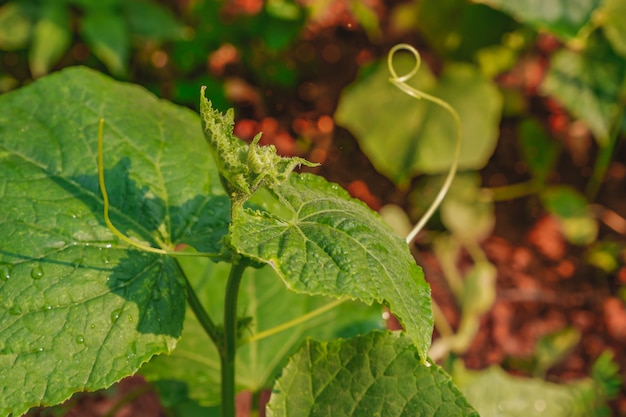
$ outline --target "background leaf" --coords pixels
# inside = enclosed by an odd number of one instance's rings
[[[85,41],[91,50],[106,66],[111,73],[118,76],[126,74],[130,50],[130,37],[126,21],[118,14],[113,11],[103,7],[95,7],[86,10],[86,14],[82,21],[81,33]]]
[[[605,0],[602,7],[598,13],[599,13],[601,17],[600,20],[606,36],[615,51],[619,53],[622,57],[626,57],[626,21],[622,18],[626,13],[626,2],[619,0]]]
[[[576,37],[580,29],[590,20],[592,13],[600,4],[600,0],[581,0],[574,2],[566,0],[479,0],[478,1],[499,9],[509,13],[521,22],[532,26],[538,29],[547,29],[557,35],[565,39],[570,39]]]
[[[557,186],[546,189],[541,195],[544,205],[549,212],[558,219],[563,234],[568,241],[572,243],[582,245],[591,243],[595,241],[598,231],[598,225],[592,214],[587,201],[583,195],[571,188],[564,186]]]
[[[568,384],[551,383],[539,378],[523,378],[510,375],[497,366],[479,371],[466,370],[457,360],[453,374],[453,379],[461,389],[467,398],[475,407],[482,417],[508,416],[513,417],[532,417],[536,416],[549,417],[597,417],[611,415],[604,403],[615,394],[619,379],[616,364],[611,361],[611,356],[605,353],[600,356],[594,365],[592,372],[593,378],[578,380]]]
[[[30,17],[22,3],[8,2],[0,7],[0,49],[5,50],[14,50],[23,48],[27,43],[30,37],[32,23]]]
[[[533,179],[537,184],[544,185],[555,164],[559,149],[557,143],[550,137],[542,126],[536,120],[528,119],[521,123],[519,129],[519,136],[520,146],[524,160],[533,175]]]
[[[411,177],[420,173],[436,174],[448,171],[452,161],[456,136],[456,129],[451,115],[440,107],[425,100],[417,100],[408,96],[390,84],[387,66],[380,62],[371,73],[363,76],[345,92],[341,99],[335,116],[338,123],[351,130],[357,138],[364,152],[380,172],[399,184],[405,184]],[[448,102],[459,112],[463,131],[463,139],[459,167],[463,169],[480,169],[486,164],[496,145],[502,104],[500,95],[494,84],[481,76],[474,67],[466,64],[453,64],[446,68],[438,83],[427,68],[422,67],[411,85]],[[396,62],[398,74],[407,73],[400,68],[410,68],[412,58],[399,56]]]
[[[70,11],[67,4],[51,2],[42,8],[42,15],[34,27],[33,33],[32,44],[29,50],[29,63],[32,75],[36,78],[46,74],[68,49],[71,43],[70,20]]]
[[[191,230],[208,240],[225,233],[229,214],[212,208],[228,201],[218,182],[216,172],[201,132],[199,118],[190,111],[159,100],[141,88],[120,83],[85,68],[72,68],[52,75],[18,91],[0,96],[0,243],[0,370],[0,415],[20,415],[33,405],[50,405],[63,401],[73,392],[103,388],[128,375],[155,354],[172,351],[180,334],[185,310],[185,292],[176,260],[130,249],[114,237],[103,223],[101,195],[97,181],[96,144],[98,119],[105,117],[105,174],[111,200],[111,215],[114,223],[129,236],[156,246],[158,241],[169,247],[184,241]],[[215,243],[200,250],[219,250]]]
[[[287,359],[307,336],[325,339],[341,336],[351,336],[358,332],[382,327],[381,306],[369,307],[357,302],[347,302],[313,319],[264,339],[247,343],[240,347],[237,353],[237,390],[248,390],[254,393],[269,387]],[[177,403],[176,399],[171,397],[182,392],[189,398],[204,406],[220,404],[220,362],[218,353],[192,312],[188,308],[182,337],[172,355],[157,357],[141,369],[141,373],[160,389],[160,396],[167,403]],[[328,298],[299,295],[289,291],[269,266],[261,269],[247,269],[241,285],[239,303],[239,316],[252,318],[251,325],[242,332],[243,339],[262,331],[268,330],[305,314],[332,301]],[[217,264],[201,258],[181,259],[181,263],[188,277],[196,277],[195,288],[211,317],[221,322],[223,313],[223,301],[229,265],[222,263]],[[177,390],[172,390],[173,385],[179,386]]]
[[[248,209],[233,213],[231,243],[236,250],[248,257],[272,265],[291,290],[300,293],[359,299],[368,304],[375,302],[386,303],[403,324],[424,360],[431,340],[433,321],[430,302],[430,289],[409,251],[407,246],[380,217],[359,200],[352,199],[346,191],[320,177],[306,174],[298,175],[292,173],[287,182],[278,186],[281,197],[273,196],[274,203],[265,204],[266,211]]]
[[[619,107],[618,98],[621,86],[626,74],[626,61],[616,55],[605,40],[593,37],[585,50],[578,52],[564,49],[557,52],[551,57],[550,68],[541,86],[542,93],[555,97],[568,111],[588,124],[597,141],[601,144],[607,144],[611,126],[615,119]]]
[[[293,416],[382,416],[386,417],[417,416],[478,416],[446,374],[436,364],[426,368],[419,360],[418,354],[408,338],[401,333],[373,332],[366,335],[347,340],[340,339],[329,342],[319,342],[310,340],[295,354],[274,386],[268,407],[268,416],[274,417]]]

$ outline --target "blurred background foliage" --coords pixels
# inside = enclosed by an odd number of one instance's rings
[[[402,235],[422,214],[438,190],[453,155],[454,127],[446,112],[403,95],[389,84],[385,53],[398,41],[416,45],[425,62],[412,84],[449,102],[459,111],[463,127],[460,173],[427,233],[421,235],[416,248],[421,263],[428,263],[422,252],[431,253],[450,297],[439,299],[435,288],[437,335],[431,354],[448,366],[483,415],[607,415],[606,401],[618,394],[626,355],[615,348],[626,342],[626,152],[624,147],[626,84],[626,0],[120,0],[11,0],[0,2],[0,94],[21,87],[46,74],[73,65],[87,65],[120,79],[143,85],[161,97],[196,109],[200,86],[205,84],[216,108],[236,107],[236,133],[246,141],[263,130],[263,143],[274,143],[282,154],[301,155],[324,165],[316,171],[339,184],[380,212]],[[601,301],[583,307],[593,325],[582,325],[569,314],[553,328],[534,334],[532,352],[519,361],[513,347],[479,363],[491,366],[482,377],[462,365],[476,347],[497,345],[494,314],[520,311],[499,302],[502,286],[510,281],[485,245],[494,234],[509,239],[509,246],[528,246],[545,261],[532,272],[537,283],[554,271],[562,278],[588,282],[592,289],[602,287]],[[549,370],[576,353],[587,376],[570,385],[548,385]],[[626,416],[626,397],[623,390],[611,404],[613,412]],[[413,57],[400,55],[393,60],[399,72],[411,70]],[[584,341],[593,327],[604,336],[592,348]],[[521,380],[501,373],[499,366],[533,377]],[[493,400],[494,379],[503,388],[502,401]],[[491,325],[492,335],[480,336]]]

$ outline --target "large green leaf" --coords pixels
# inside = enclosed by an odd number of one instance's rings
[[[580,0],[576,1],[564,0],[476,0],[509,13],[521,22],[532,26],[539,29],[546,29],[565,39],[569,39],[575,37],[579,31],[590,19],[593,12],[600,4],[601,0]]]
[[[596,139],[601,143],[607,143],[612,124],[619,109],[618,99],[622,83],[626,74],[626,61],[615,54],[604,39],[595,37],[590,40],[586,49],[580,52],[562,50],[554,54],[551,59],[549,71],[541,86],[543,92],[556,98],[568,110],[588,124]]]
[[[290,360],[282,375],[276,383],[268,407],[268,416],[276,417],[297,416],[396,417],[479,416],[452,383],[450,377],[435,365],[427,367],[420,362],[416,351],[410,340],[401,333],[373,332],[366,335],[347,340],[341,339],[329,342],[308,341]]]
[[[289,329],[260,340],[247,343],[238,349],[236,367],[237,389],[257,392],[270,386],[282,366],[286,363],[287,355],[292,354],[307,336],[325,339],[350,335],[355,331],[368,331],[381,326],[381,307],[370,307],[354,302],[346,302],[314,318]],[[156,358],[142,368],[141,373],[158,387],[163,401],[170,405],[179,402],[175,396],[191,399],[203,405],[212,405],[220,403],[220,362],[218,353],[192,312],[188,310],[182,337],[173,354]],[[242,332],[242,339],[273,328],[328,304],[331,300],[324,297],[313,297],[296,294],[288,290],[270,267],[259,269],[247,269],[241,285],[238,304],[240,317],[251,317],[251,324]],[[194,280],[194,287],[210,316],[219,321],[223,314],[223,302],[229,265],[223,263],[215,264],[205,259],[180,259],[187,276]]]
[[[408,247],[378,215],[361,202],[350,197],[346,191],[320,177],[307,174],[292,174],[286,182],[276,187],[281,196],[266,194],[263,200],[267,211],[244,209],[233,213],[231,243],[237,251],[256,260],[272,265],[291,290],[301,293],[325,295],[340,298],[346,296],[369,303],[387,303],[404,325],[424,360],[431,340],[433,321],[430,300],[430,289],[409,251]]]
[[[361,77],[342,96],[335,116],[338,123],[350,129],[356,136],[363,150],[378,170],[397,183],[406,184],[411,177],[419,173],[432,174],[446,172],[452,163],[456,138],[455,124],[450,114],[438,106],[425,100],[416,100],[389,84],[389,73],[386,65],[379,63],[370,73]],[[486,79],[472,66],[463,64],[453,64],[446,68],[438,82],[426,67],[421,67],[412,86],[449,102],[459,113],[462,125],[463,139],[459,167],[463,169],[480,169],[486,164],[494,149],[497,141],[502,102],[500,94],[494,84]],[[410,66],[412,58],[400,56],[395,60],[397,68]],[[408,71],[397,71],[400,75]]]
[[[159,100],[141,88],[116,82],[85,68],[71,68],[45,78],[23,89],[0,97],[0,332],[0,416],[21,414],[32,406],[59,403],[75,391],[99,389],[133,373],[154,354],[172,351],[180,334],[185,310],[185,292],[178,264],[171,258],[133,250],[113,236],[103,222],[102,201],[97,180],[97,128],[99,117],[105,117],[104,148],[106,181],[109,189],[112,220],[122,231],[134,239],[167,248],[186,241],[205,251],[219,251],[217,244],[199,246],[198,241],[215,242],[225,233],[229,203],[218,182],[216,170],[203,140],[198,117],[191,112]],[[194,233],[194,242],[187,236]]]

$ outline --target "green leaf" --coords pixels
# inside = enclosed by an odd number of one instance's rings
[[[357,199],[352,199],[346,191],[320,177],[306,174],[292,174],[286,182],[277,187],[275,195],[264,194],[262,201],[267,211],[240,209],[232,214],[231,243],[238,252],[255,260],[272,265],[291,290],[300,293],[359,299],[367,303],[386,303],[403,324],[424,360],[431,340],[433,321],[430,300],[430,289],[409,251],[408,247],[378,215]]]
[[[626,3],[622,0],[604,0],[603,5],[600,11],[598,20],[600,21],[605,34],[615,51],[619,53],[621,56],[626,58],[626,21],[622,18],[626,13]]]
[[[539,184],[543,186],[555,163],[559,148],[557,144],[547,134],[544,128],[537,122],[530,119],[525,119],[520,125],[519,130],[520,146],[525,161],[533,175],[535,181]]]
[[[128,22],[130,31],[133,35],[141,37],[148,40],[159,41],[173,40],[182,38],[184,30],[183,26],[179,23],[169,10],[161,6],[157,3],[141,0],[125,1],[122,4],[125,16]]]
[[[130,40],[127,24],[122,15],[106,8],[97,8],[93,9],[87,9],[86,14],[82,21],[81,33],[85,41],[92,51],[106,66],[109,71],[116,76],[120,76],[125,74],[127,68],[130,50]]]
[[[411,177],[420,173],[436,174],[448,171],[452,162],[456,137],[455,125],[449,113],[438,106],[423,100],[415,100],[394,87],[388,82],[389,74],[386,65],[379,63],[366,75],[360,77],[342,96],[335,116],[338,123],[351,130],[356,136],[364,152],[372,162],[377,170],[399,184],[406,184]],[[501,97],[495,85],[482,77],[473,66],[462,64],[452,64],[444,70],[438,83],[428,69],[422,67],[416,76],[413,86],[450,103],[459,113],[462,125],[463,137],[459,167],[463,169],[480,169],[486,164],[494,149],[497,140],[501,109]],[[412,58],[398,56],[394,60],[396,68],[410,68]],[[399,74],[409,72],[397,70]]]
[[[603,39],[591,38],[586,49],[581,52],[562,50],[552,56],[549,70],[541,86],[542,92],[555,98],[570,112],[587,123],[599,143],[604,144],[608,142],[611,125],[615,121],[620,105],[618,100],[620,89],[626,73],[626,61],[615,55],[607,43]]]
[[[581,0],[574,2],[566,0],[476,0],[480,2],[509,13],[519,21],[539,29],[546,29],[567,40],[575,37],[583,26],[588,23],[594,10],[600,5],[600,0]]]
[[[26,88],[0,96],[0,242],[0,370],[0,416],[23,414],[30,406],[58,404],[76,391],[101,389],[134,372],[153,355],[172,351],[180,334],[185,310],[185,292],[179,267],[174,259],[133,250],[113,236],[104,223],[102,201],[97,179],[97,127],[99,118],[105,117],[104,149],[105,173],[111,204],[112,222],[131,238],[168,249],[187,241],[189,232],[199,241],[214,242],[226,233],[229,202],[217,180],[217,172],[203,140],[197,114],[157,99],[142,88],[112,81],[103,75],[83,68],[71,68],[44,78]],[[198,250],[219,252],[218,243],[204,244]]]
[[[447,229],[463,242],[473,241],[477,242],[481,241],[491,234],[495,225],[495,217],[493,201],[480,190],[481,179],[478,173],[464,173],[455,177],[450,189],[441,206],[441,219]],[[437,186],[440,187],[441,179],[436,177]]]
[[[355,331],[368,331],[381,326],[381,307],[369,307],[357,302],[346,302],[331,310],[287,330],[259,340],[246,343],[238,349],[236,370],[237,389],[256,392],[269,387],[287,360],[287,356],[293,353],[306,336],[327,339],[339,336],[353,335]],[[161,396],[167,404],[177,402],[172,396],[182,389],[189,398],[203,405],[214,405],[220,403],[220,362],[218,353],[192,312],[188,308],[183,335],[172,355],[157,357],[142,368],[140,372],[160,389]],[[296,294],[287,289],[271,268],[265,267],[261,269],[247,269],[241,285],[238,304],[240,317],[250,317],[252,321],[248,329],[243,332],[243,339],[273,328],[310,312],[333,301],[325,297],[313,297]],[[187,276],[192,280],[195,276],[194,287],[210,316],[219,321],[223,314],[223,302],[229,265],[222,263],[216,264],[201,258],[188,258],[179,260]],[[171,387],[174,382],[180,386],[178,390],[172,392]]]
[[[68,5],[52,2],[42,9],[42,16],[34,27],[32,43],[29,53],[29,64],[33,78],[37,78],[48,73],[52,66],[59,60],[71,44],[70,19]]]
[[[565,186],[558,186],[549,188],[543,192],[541,196],[546,209],[557,218],[560,224],[562,233],[568,241],[574,244],[581,245],[592,243],[596,239],[598,231],[598,225],[592,214],[587,201],[584,196],[573,189]]]
[[[0,49],[5,51],[21,49],[25,47],[30,37],[32,22],[23,4],[15,2],[9,2],[0,7]]]
[[[417,352],[409,339],[401,333],[373,332],[366,335],[347,340],[336,340],[329,342],[308,341],[290,360],[282,375],[274,386],[268,407],[268,416],[274,417],[293,416],[341,416],[362,417],[465,416],[479,417],[448,377],[437,365],[427,367],[420,362]]]
[[[486,47],[500,44],[505,33],[512,31],[518,24],[508,15],[485,5],[461,0],[422,0],[414,4],[412,14],[416,17],[414,25],[438,54],[449,59],[471,61],[479,50]],[[489,26],[483,23],[489,21]]]
[[[526,378],[516,377],[508,374],[499,367],[495,366],[479,371],[470,371],[463,368],[457,360],[453,375],[453,379],[468,399],[483,417],[507,416],[514,417],[584,417],[609,415],[602,413],[596,413],[610,396],[602,390],[601,381],[594,381],[590,379],[579,380],[569,384],[557,384],[548,382],[538,378]]]

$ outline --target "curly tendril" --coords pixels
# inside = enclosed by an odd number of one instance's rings
[[[410,244],[415,238],[440,205],[448,191],[456,173],[460,157],[462,131],[460,118],[456,110],[448,103],[441,99],[418,90],[406,84],[417,72],[421,65],[421,57],[418,51],[410,45],[403,43],[394,46],[390,51],[388,55],[388,67],[391,75],[390,82],[406,94],[417,99],[424,99],[438,105],[451,114],[456,126],[456,138],[453,161],[442,187],[434,200],[431,204],[426,212],[406,237],[406,243]],[[400,51],[407,51],[412,54],[415,59],[415,64],[411,70],[404,75],[399,76],[394,68],[393,61],[394,55]]]

